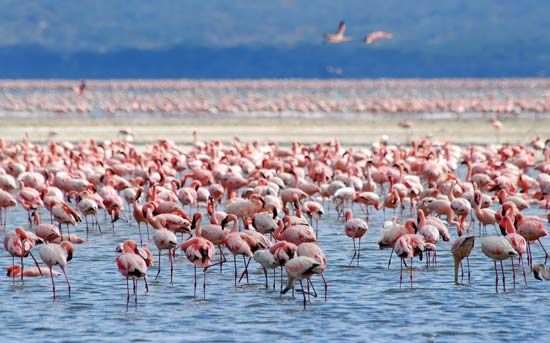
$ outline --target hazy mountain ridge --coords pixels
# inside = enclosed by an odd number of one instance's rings
[[[349,77],[534,76],[547,75],[550,62],[550,22],[546,19],[550,10],[550,2],[485,0],[465,2],[458,0],[438,1],[358,0],[338,1],[320,0],[312,2],[287,0],[273,1],[255,1],[191,0],[179,2],[160,0],[154,2],[134,1],[98,1],[58,2],[51,0],[24,2],[12,0],[0,0],[0,77],[225,77]],[[348,44],[326,46],[322,41],[322,33],[335,31],[339,19],[345,19],[354,41]],[[374,30],[386,30],[394,33],[394,39],[367,47],[360,43],[362,36]]]

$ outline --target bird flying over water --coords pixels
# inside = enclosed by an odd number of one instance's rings
[[[388,40],[393,38],[393,34],[391,33],[386,32],[382,31],[376,31],[371,33],[363,38],[363,42],[369,45],[373,43],[377,40],[385,39],[389,39]]]
[[[337,32],[335,34],[325,33],[324,36],[325,40],[329,43],[337,44],[338,43],[347,42],[352,40],[352,36],[344,36],[345,31],[346,29],[346,25],[344,21],[340,21]]]

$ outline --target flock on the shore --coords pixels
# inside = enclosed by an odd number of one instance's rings
[[[330,264],[323,251],[324,245],[337,244],[329,239],[318,240],[318,232],[324,229],[325,206],[334,207],[346,236],[351,238],[349,244],[338,248],[349,250],[350,266],[359,265],[365,254],[360,242],[369,232],[369,221],[375,213],[383,212],[387,222],[373,231],[379,232],[378,248],[390,250],[388,268],[393,257],[401,261],[399,287],[403,286],[404,271],[408,271],[408,283],[413,287],[413,262],[418,258],[430,270],[440,254],[452,254],[454,261],[454,279],[457,284],[464,282],[464,270],[470,283],[469,255],[484,253],[495,270],[495,291],[506,290],[505,268],[511,268],[515,287],[517,272],[525,285],[532,268],[536,279],[550,279],[550,269],[533,261],[534,249],[548,255],[544,244],[550,199],[550,142],[539,139],[520,145],[457,146],[449,142],[434,142],[428,139],[415,140],[408,146],[394,145],[382,140],[365,147],[343,147],[336,139],[309,145],[295,141],[287,148],[272,142],[243,142],[236,138],[230,144],[217,141],[201,142],[196,135],[191,147],[178,146],[166,140],[139,148],[124,140],[97,142],[92,140],[76,143],[50,141],[47,145],[35,145],[28,138],[20,142],[0,141],[0,203],[5,253],[13,258],[7,274],[17,283],[28,277],[44,276],[51,279],[53,299],[57,298],[56,275],[63,274],[70,294],[69,262],[78,256],[78,244],[91,244],[80,237],[84,234],[105,236],[107,231],[114,231],[122,219],[136,229],[119,244],[113,244],[114,269],[118,269],[127,286],[127,301],[133,291],[137,302],[138,280],[143,280],[147,291],[152,270],[157,278],[164,273],[173,282],[175,255],[184,254],[194,270],[194,296],[201,285],[203,298],[207,298],[207,275],[215,270],[234,273],[234,288],[249,280],[250,263],[257,263],[264,271],[266,288],[271,286],[268,275],[273,272],[273,289],[276,270],[280,269],[281,294],[285,294],[299,284],[304,306],[317,294],[314,283],[322,281],[326,301],[329,283],[323,274]],[[25,227],[11,225],[11,207],[21,206],[27,214]],[[439,241],[452,241],[451,251],[439,248]],[[527,215],[524,210],[536,207],[538,215]],[[481,240],[479,252],[474,249],[476,240]],[[202,286],[197,274],[202,269]]]
[[[491,80],[475,79],[453,80],[422,80],[418,79],[402,80],[381,79],[377,80],[244,80],[202,81],[180,80],[115,81],[91,80],[78,83],[71,81],[0,81],[0,109],[9,114],[28,113],[82,114],[97,113],[110,116],[127,113],[184,114],[207,114],[211,115],[241,113],[396,113],[406,114],[429,113],[477,114],[514,116],[524,113],[550,113],[550,103],[546,91],[550,85],[549,79],[513,79]]]

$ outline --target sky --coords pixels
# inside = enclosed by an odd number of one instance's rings
[[[111,54],[133,49],[160,53],[172,49],[187,49],[186,54],[194,48],[219,49],[270,49],[307,51],[306,46],[323,47],[322,33],[335,31],[340,20],[345,20],[348,28],[346,34],[353,36],[353,42],[331,48],[346,51],[365,48],[360,40],[370,32],[380,30],[393,32],[393,40],[378,42],[368,48],[372,51],[392,50],[399,54],[430,56],[440,54],[472,56],[476,54],[509,55],[520,63],[521,55],[527,51],[532,52],[533,63],[543,65],[550,57],[550,1],[479,0],[475,1],[452,0],[380,1],[365,0],[317,1],[280,0],[234,1],[208,0],[169,1],[101,0],[61,1],[45,0],[28,1],[0,0],[0,49],[6,51],[13,48],[32,48],[61,56],[82,53]]]

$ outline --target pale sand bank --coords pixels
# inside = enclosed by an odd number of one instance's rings
[[[428,135],[437,140],[449,140],[455,143],[527,143],[537,135],[544,139],[550,137],[550,119],[528,120],[505,120],[503,129],[497,132],[488,120],[472,120],[459,122],[454,120],[424,120],[412,121],[414,126],[413,130],[407,130],[397,127],[398,120],[372,121],[353,121],[337,122],[333,120],[261,120],[252,118],[248,120],[179,120],[175,119],[163,120],[156,119],[146,120],[141,118],[137,121],[104,119],[91,120],[87,119],[78,120],[70,119],[25,120],[7,119],[1,120],[0,137],[6,140],[21,140],[28,131],[34,142],[46,142],[51,131],[57,131],[57,140],[79,141],[91,138],[101,140],[117,138],[119,129],[130,128],[135,135],[134,141],[138,143],[149,143],[160,138],[169,139],[181,144],[190,143],[192,139],[192,131],[198,130],[200,139],[230,141],[235,135],[245,141],[260,140],[271,140],[283,143],[298,139],[306,143],[320,142],[332,138],[338,138],[345,144],[360,144],[373,142],[385,134],[389,136],[390,141],[399,143],[407,141],[412,137],[416,138]]]

